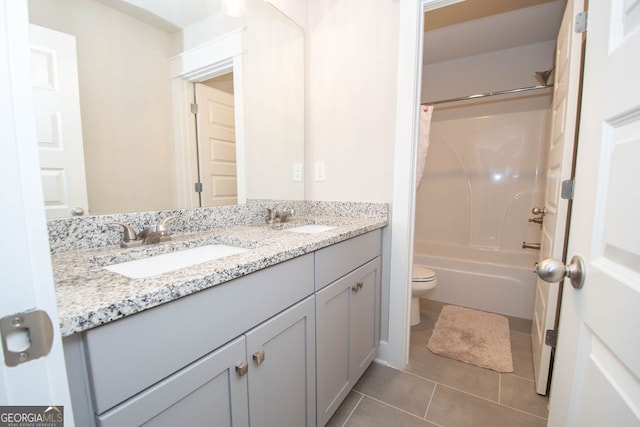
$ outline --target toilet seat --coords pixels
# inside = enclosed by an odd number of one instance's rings
[[[434,281],[436,277],[435,273],[431,270],[423,266],[424,265],[414,264],[412,274],[412,282],[424,283]]]

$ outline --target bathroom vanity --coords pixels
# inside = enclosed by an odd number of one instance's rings
[[[381,230],[387,220],[360,220],[343,218],[333,230],[308,234],[261,226],[230,227],[216,233],[216,238],[238,236],[245,242],[252,236],[255,248],[205,264],[144,279],[124,278],[101,267],[93,251],[78,251],[54,259],[54,271],[72,258],[84,255],[92,264],[84,274],[100,283],[92,292],[105,293],[120,287],[155,286],[145,282],[165,281],[172,290],[162,296],[175,294],[178,298],[158,302],[152,294],[146,294],[153,306],[129,315],[104,303],[106,315],[93,311],[81,322],[82,314],[63,319],[64,347],[76,424],[106,426],[151,425],[280,426],[324,426],[376,355],[380,338]],[[132,305],[130,292],[145,300],[145,295],[120,289],[115,306],[126,300]],[[205,282],[211,283],[186,295],[180,284],[193,288]],[[132,251],[114,249],[114,258]]]

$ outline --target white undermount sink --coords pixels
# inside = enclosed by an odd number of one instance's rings
[[[131,278],[144,278],[199,264],[232,255],[245,252],[248,250],[243,248],[221,244],[213,244],[178,251],[120,263],[102,267],[108,270]]]
[[[286,229],[284,229],[285,231],[301,233],[312,234],[319,233],[335,229],[338,227],[334,226],[318,224],[307,224],[309,225],[304,225]]]

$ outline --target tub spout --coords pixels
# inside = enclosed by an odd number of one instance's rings
[[[523,240],[522,247],[524,249],[531,249],[540,250],[541,248],[541,244],[539,243],[528,243],[524,241]]]

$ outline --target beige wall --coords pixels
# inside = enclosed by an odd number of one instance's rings
[[[392,198],[395,125],[399,3],[391,1],[341,0],[315,0],[308,3],[309,13],[307,33],[307,105],[308,109],[307,134],[307,198],[315,200],[340,200],[390,202]],[[326,166],[326,182],[314,182],[313,167],[315,161],[324,161]]]
[[[304,146],[304,93],[305,89],[304,56],[304,31],[276,9],[261,0],[257,0],[247,12],[246,53],[244,57],[244,94],[246,195],[248,199],[272,199],[301,200],[305,198],[303,181],[293,182],[293,163],[305,164]]]
[[[175,206],[175,188],[168,59],[172,43],[168,34],[92,0],[29,0],[31,22],[35,24],[76,36],[84,150],[90,214],[170,209]]]

